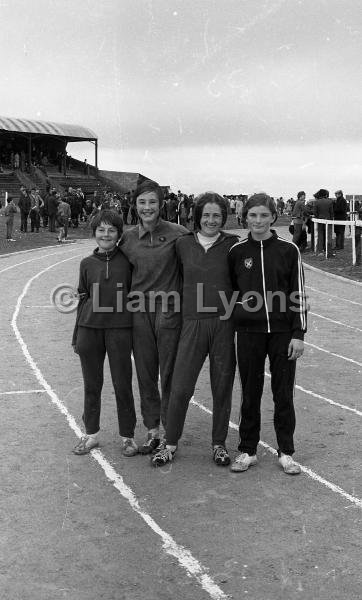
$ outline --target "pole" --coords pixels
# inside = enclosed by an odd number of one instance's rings
[[[98,142],[96,138],[95,143],[95,166],[98,171]]]
[[[318,252],[317,251],[317,223],[315,222],[313,222],[314,232],[314,253]]]
[[[351,221],[351,226],[352,246],[352,261],[353,267],[356,263],[356,228],[354,220],[352,223]]]

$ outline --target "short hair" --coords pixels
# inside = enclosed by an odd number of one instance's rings
[[[274,217],[273,224],[277,219],[277,208],[274,200],[270,196],[265,193],[258,193],[251,196],[246,202],[243,208],[242,213],[242,218],[246,219],[249,210],[254,207],[259,206],[264,206],[268,208]]]
[[[227,218],[227,209],[228,211],[227,201],[223,197],[216,193],[211,191],[208,191],[197,196],[195,200],[194,216],[194,220],[195,226],[199,229],[201,229],[201,219],[204,207],[208,203],[215,203],[220,207],[222,215],[222,223],[221,228],[225,225]]]
[[[123,220],[120,214],[114,210],[110,209],[105,209],[98,212],[93,218],[91,222],[91,226],[93,235],[94,237],[97,227],[104,223],[116,227],[118,232],[119,238],[122,234],[123,230]]]
[[[304,191],[299,191],[297,195],[297,197],[298,199],[304,195],[305,197],[306,195]]]
[[[164,193],[162,189],[158,183],[152,180],[148,180],[146,179],[139,183],[136,188],[133,192],[133,200],[136,202],[137,199],[141,194],[151,192],[155,192],[159,201],[159,207],[161,208],[164,202]]]

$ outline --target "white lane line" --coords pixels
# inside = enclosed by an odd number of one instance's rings
[[[141,509],[136,496],[133,491],[107,460],[100,450],[91,450],[93,457],[102,468],[106,476],[124,499],[128,501],[131,507],[162,540],[162,547],[167,554],[175,557],[180,565],[184,568],[188,576],[192,576],[197,581],[213,600],[227,600],[228,597],[207,573],[207,569],[194,557],[188,549],[178,544],[167,532],[163,530],[149,514]],[[79,439],[83,434],[73,417],[46,380],[30,353],[26,344],[21,335],[17,325],[17,320],[23,299],[33,281],[52,268],[77,257],[71,257],[58,262],[42,270],[28,280],[17,300],[16,307],[11,322],[14,333],[28,364],[33,371],[37,380],[47,393],[53,403],[66,418],[68,424]]]
[[[357,416],[362,416],[362,412],[357,409],[344,405],[324,396],[318,394],[310,390],[308,390],[299,385],[295,384],[295,388],[309,395],[311,395],[316,398],[320,399],[332,405],[347,411],[353,412],[353,413],[359,415]],[[270,373],[266,372],[265,371],[265,375],[270,378],[271,377]]]
[[[362,329],[359,328],[354,326],[349,325],[343,322],[332,319],[333,318],[326,317],[317,313],[316,313],[309,311],[308,315],[312,315],[322,319],[326,320],[335,324],[340,325],[346,328],[352,329],[358,332],[362,332]]]
[[[305,287],[320,294],[326,295],[331,298],[334,298],[338,300],[353,304],[358,306],[362,306],[362,303],[348,299],[335,295],[328,293],[330,292],[325,292],[317,289],[313,287],[306,285]]]
[[[0,270],[0,274],[7,271],[15,268],[22,265],[39,260],[41,260],[44,258],[51,256],[58,255],[59,257],[59,252],[55,252],[53,253],[45,254],[39,257],[32,258],[9,266],[5,268]],[[62,252],[67,253],[68,253],[73,250],[73,251],[78,250],[78,248],[74,248],[71,250],[65,250]],[[76,255],[79,256],[81,255]]]
[[[45,390],[43,389],[33,389],[31,390],[16,390],[12,391],[0,392],[0,395],[13,395],[26,394],[41,393],[45,393]]]
[[[302,471],[314,480],[330,489],[334,492],[340,495],[354,504],[360,508],[362,508],[362,499],[361,499],[350,494],[335,484],[323,478],[309,468],[297,463],[301,467]],[[191,402],[193,404],[203,411],[212,416],[212,411],[200,403],[196,401],[192,397]],[[260,440],[260,445],[262,446],[272,454],[277,456],[277,451],[266,443]],[[229,420],[229,428],[239,431],[239,426]]]
[[[336,353],[329,351],[314,344],[306,342],[304,342],[305,345],[316,349],[320,351],[336,357],[359,366],[362,367],[362,363],[359,362],[352,359]]]

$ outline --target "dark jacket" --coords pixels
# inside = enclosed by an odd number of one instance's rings
[[[94,250],[92,255],[83,259],[80,264],[79,283],[78,290],[80,297],[72,344],[75,344],[78,326],[102,329],[132,327],[132,314],[127,309],[127,296],[130,290],[131,282],[131,266],[127,258],[117,246],[113,251],[105,253],[99,253],[98,248]],[[124,300],[120,306],[120,299]]]
[[[28,214],[30,212],[31,204],[31,200],[28,194],[23,192],[21,192],[20,198],[18,202],[18,208],[19,206],[21,212]]]
[[[342,196],[338,196],[340,197],[337,197],[334,203],[334,219],[339,220],[347,220],[347,216],[348,206],[346,199]]]
[[[334,216],[333,205],[333,200],[330,198],[319,198],[315,200],[314,214],[315,218],[329,220],[333,220]]]
[[[197,233],[192,232],[178,239],[176,243],[176,252],[183,277],[182,298],[182,311],[184,319],[199,319],[222,316],[226,313],[219,291],[224,292],[229,303],[233,292],[233,288],[230,276],[228,262],[228,253],[230,249],[239,239],[236,235],[229,234],[222,231],[216,241],[206,252],[203,246],[198,242]],[[207,306],[211,310],[206,310]]]
[[[239,291],[238,302],[244,302],[235,306],[234,317],[236,328],[241,331],[260,332],[268,333],[290,331],[293,338],[303,339],[307,328],[306,315],[306,299],[304,285],[304,276],[300,253],[296,245],[280,237],[272,229],[272,236],[265,241],[255,241],[249,233],[248,238],[234,245],[229,252],[229,264],[234,290]]]

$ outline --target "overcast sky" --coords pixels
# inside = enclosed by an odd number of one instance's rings
[[[100,168],[141,172],[175,188],[197,193],[206,189],[214,189],[222,193],[250,192],[263,189],[274,195],[294,195],[304,187],[309,195],[321,187],[329,189],[344,187],[347,193],[362,193],[362,5],[352,0],[83,0],[0,0],[1,38],[0,115],[81,124],[95,131],[99,135]],[[74,155],[94,157],[88,144],[74,149]]]

